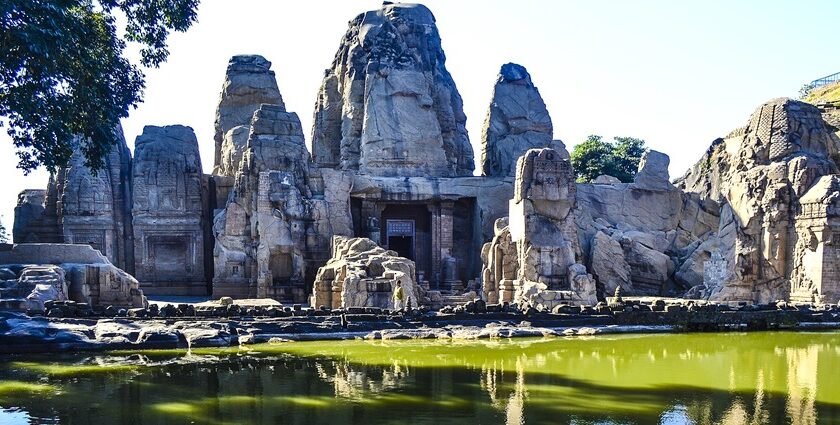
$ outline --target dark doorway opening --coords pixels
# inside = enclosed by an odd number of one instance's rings
[[[407,258],[411,260],[415,260],[414,251],[414,238],[410,236],[388,236],[388,245],[389,249],[396,251],[401,257]]]

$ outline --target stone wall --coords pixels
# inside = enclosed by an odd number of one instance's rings
[[[204,180],[196,136],[190,127],[176,125],[163,127],[146,126],[135,142],[135,157],[133,163],[133,215],[135,276],[141,281],[146,292],[152,294],[183,295],[203,295],[208,293],[205,272],[205,255],[204,234],[206,227],[204,214],[206,191],[203,184]]]

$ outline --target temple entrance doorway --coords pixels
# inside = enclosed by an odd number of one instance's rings
[[[388,248],[395,251],[401,256],[415,261],[414,244],[414,230],[415,224],[414,220],[396,220],[390,219],[386,221],[387,242]]]
[[[426,204],[388,204],[381,213],[381,241],[385,248],[396,251],[399,255],[414,261],[418,275],[422,275],[428,280],[432,273],[431,260],[432,244],[431,221],[431,214]]]

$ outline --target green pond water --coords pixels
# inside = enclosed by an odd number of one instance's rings
[[[23,355],[3,358],[0,364],[0,424],[56,423],[79,424],[270,424],[281,423],[352,424],[409,423],[442,424],[552,423],[571,424],[791,424],[840,423],[840,332],[805,333],[770,332],[759,333],[640,335],[486,341],[343,341],[301,342],[251,346],[240,349],[199,349],[190,351],[154,351],[56,356]]]

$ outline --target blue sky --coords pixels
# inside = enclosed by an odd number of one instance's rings
[[[430,0],[423,3],[435,13],[449,68],[464,100],[468,129],[475,151],[479,152],[481,129],[499,68],[506,61],[525,65],[543,96],[553,120],[555,136],[570,148],[590,134],[639,137],[671,157],[671,177],[679,176],[702,155],[712,140],[743,124],[758,105],[774,97],[796,97],[799,88],[808,81],[840,70],[840,1],[644,1]],[[205,171],[212,169],[214,113],[228,58],[237,53],[258,53],[272,61],[287,109],[299,114],[309,144],[313,107],[324,69],[328,68],[349,20],[361,12],[378,8],[381,1],[326,0],[299,2],[264,0],[204,0],[199,9],[199,22],[186,33],[170,37],[171,57],[160,69],[148,70],[145,103],[123,122],[130,147],[144,125],[184,124],[194,128],[198,137]],[[13,167],[17,161],[5,131],[0,136],[0,164],[6,184],[0,186],[0,215],[10,228],[17,194],[21,189],[46,187],[46,172],[40,171],[26,177]]]

